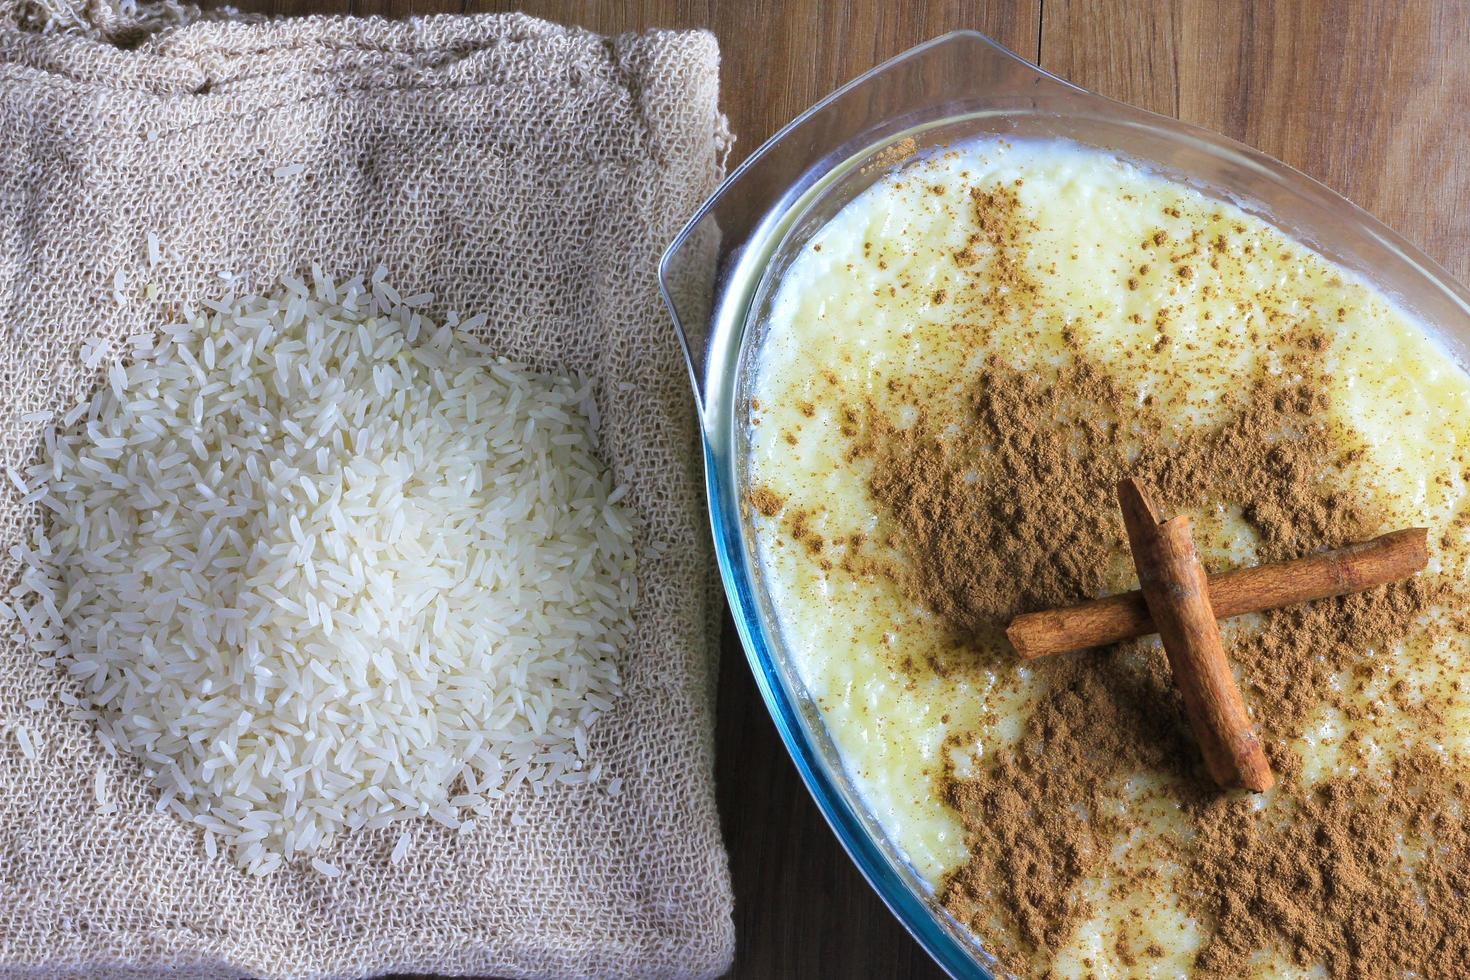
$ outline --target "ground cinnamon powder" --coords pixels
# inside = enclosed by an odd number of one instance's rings
[[[1227,649],[1280,782],[1267,808],[1248,795],[1217,792],[1207,778],[1156,639],[1030,662],[1038,698],[1018,740],[962,776],[947,767],[937,790],[962,819],[970,859],[944,879],[938,898],[1015,973],[1042,974],[1091,911],[1080,884],[1109,865],[1111,847],[1145,819],[1137,815],[1150,793],[1183,817],[1187,834],[1139,839],[1126,873],[1110,865],[1111,901],[1141,892],[1180,900],[1207,928],[1194,973],[1219,978],[1245,976],[1259,950],[1271,950],[1302,967],[1321,962],[1332,976],[1462,977],[1470,966],[1470,788],[1432,750],[1448,736],[1444,691],[1385,677],[1395,646],[1425,632],[1424,614],[1465,604],[1449,582],[1422,577],[1369,592],[1266,613],[1226,630]],[[984,669],[1022,669],[1002,656],[1004,627],[1014,615],[1135,586],[1113,488],[1127,475],[1150,482],[1169,511],[1190,513],[1203,551],[1223,533],[1222,514],[1238,514],[1258,535],[1257,561],[1280,561],[1387,531],[1369,498],[1352,493],[1338,474],[1361,450],[1326,421],[1325,355],[1331,342],[1307,314],[1265,291],[1251,305],[1272,330],[1249,341],[1270,353],[1279,370],[1240,392],[1227,385],[1221,421],[1190,427],[1173,423],[1183,405],[1139,398],[1089,359],[1071,329],[1042,307],[1027,242],[1031,230],[1013,184],[969,188],[961,203],[975,231],[951,258],[963,287],[929,297],[954,315],[951,344],[983,344],[998,321],[1035,325],[1036,337],[1060,335],[1069,347],[1062,367],[1022,370],[993,356],[956,392],[896,379],[856,399],[829,374],[811,380],[834,405],[846,465],[866,468],[880,533],[816,535],[809,514],[757,486],[748,499],[827,574],[890,579],[952,634],[952,650],[921,665],[900,649],[894,669],[950,677]],[[1412,723],[1422,745],[1384,769],[1369,738],[1349,736],[1338,748],[1338,774],[1313,783],[1289,744],[1325,708],[1367,725],[1361,693],[1370,687]],[[1223,234],[1175,240],[1161,228],[1140,243],[1141,263],[1122,272],[1131,288],[1159,262],[1180,282],[1234,260]],[[1108,957],[1139,970],[1166,953],[1139,929],[1124,927]],[[1174,346],[1179,307],[1163,304],[1153,316],[1155,358]],[[952,732],[953,745],[976,743],[975,733]],[[812,401],[796,405],[804,419],[816,418]],[[1437,684],[1467,684],[1447,670]],[[1139,796],[1140,773],[1156,787]]]
[[[1396,761],[1386,781],[1341,778],[1292,794],[1296,811],[1280,822],[1246,813],[1241,801],[1217,801],[1198,810],[1199,837],[1184,883],[1219,927],[1198,958],[1197,969],[1206,976],[1235,977],[1246,975],[1254,951],[1268,946],[1283,949],[1298,967],[1322,963],[1332,977],[1399,976],[1461,978],[1470,966],[1470,837],[1464,821],[1470,810],[1470,787],[1435,754],[1419,751]],[[1404,838],[1428,849],[1409,875],[1400,856]]]
[[[1297,784],[1300,763],[1285,744],[1324,704],[1359,711],[1333,678],[1372,669],[1371,654],[1404,639],[1445,587],[1427,578],[1266,614],[1257,630],[1237,631],[1228,651],[1284,786],[1270,809],[1213,790],[1205,778],[1164,658],[1148,640],[1036,663],[1047,689],[1017,742],[972,778],[944,777],[941,791],[966,825],[970,860],[945,880],[940,900],[1015,965],[1044,961],[1091,912],[1077,886],[1105,862],[1112,842],[1129,829],[1128,807],[1118,805],[1123,780],[1138,772],[1161,774],[1195,833],[1159,855],[1184,864],[1179,881],[1131,884],[1180,890],[1193,911],[1214,924],[1196,967],[1204,976],[1239,976],[1256,949],[1277,948],[1302,965],[1323,961],[1335,975],[1414,970],[1428,977],[1450,962],[1470,963],[1470,918],[1450,896],[1465,885],[1470,849],[1455,817],[1465,794],[1422,760],[1402,760],[1387,781],[1343,777],[1310,789]],[[1123,392],[1111,377],[1079,355],[1046,381],[992,357],[958,407],[937,413],[934,401],[915,397],[916,423],[900,427],[868,400],[845,415],[851,446],[873,464],[870,493],[896,530],[886,543],[905,557],[896,563],[848,546],[848,565],[889,576],[951,626],[957,644],[994,643],[1011,616],[1133,585],[1112,488],[1125,475],[1141,475],[1173,510],[1191,512],[1206,535],[1214,508],[1233,505],[1260,536],[1260,561],[1280,560],[1370,537],[1382,528],[1368,501],[1337,489],[1330,475],[1342,454],[1322,415],[1324,395],[1311,367],[1315,341],[1306,337],[1288,382],[1264,382],[1243,394],[1223,424],[1182,430]],[[1415,879],[1391,861],[1394,836],[1416,827],[1431,830],[1438,849]],[[1164,951],[1124,932],[1114,955],[1137,964]],[[999,908],[1009,921],[1000,938],[990,927]],[[1412,898],[1420,888],[1442,899],[1427,906]],[[1401,901],[1414,905],[1413,914],[1394,914]]]

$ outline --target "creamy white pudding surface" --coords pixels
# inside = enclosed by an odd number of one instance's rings
[[[1470,378],[1421,325],[1364,281],[1245,212],[1116,158],[1068,143],[970,142],[888,173],[823,226],[783,274],[754,356],[746,480],[759,561],[784,643],[868,806],[944,907],[1017,975],[1087,977],[1435,975],[1470,956],[1470,926],[1452,899],[1470,884],[1463,816],[1470,770],[1470,692],[1462,621],[1470,450]],[[1000,633],[1011,614],[1136,587],[1111,490],[1116,478],[1136,473],[1156,482],[1169,509],[1189,514],[1211,569],[1289,558],[1410,525],[1430,528],[1431,567],[1414,582],[1226,624],[1227,649],[1280,781],[1263,796],[1215,791],[1204,776],[1155,639],[1021,664]]]

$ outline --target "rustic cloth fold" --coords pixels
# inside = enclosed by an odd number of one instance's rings
[[[717,107],[717,46],[705,32],[659,32],[608,39],[514,15],[389,21],[318,18],[260,23],[200,22],[154,34],[129,51],[93,38],[0,26],[0,460],[18,466],[36,457],[41,428],[25,414],[67,408],[99,380],[80,363],[80,340],[93,335],[117,339],[157,328],[171,301],[219,296],[228,273],[253,290],[318,263],[339,280],[385,265],[401,290],[435,293],[437,312],[489,313],[482,336],[506,356],[595,379],[605,453],[641,522],[636,639],[624,655],[625,696],[595,729],[591,752],[623,791],[574,787],[515,799],[463,837],[429,821],[345,835],[324,856],[344,871],[334,880],[298,866],[258,879],[205,852],[199,830],[163,812],[132,759],[112,759],[59,698],[72,682],[21,641],[0,638],[0,974],[152,975],[167,967],[193,975],[342,976],[404,971],[513,976],[713,975],[732,957],[731,891],[715,813],[712,774],[713,623],[719,606],[712,590],[692,412],[677,344],[657,296],[656,256],[720,176],[726,135]],[[33,529],[41,514],[7,484],[0,492],[0,554]],[[414,834],[409,858],[395,866],[387,858],[402,826]],[[120,808],[108,814],[93,799],[99,769]],[[18,728],[40,743],[32,760],[19,749]],[[158,263],[150,263],[148,233],[157,235]]]

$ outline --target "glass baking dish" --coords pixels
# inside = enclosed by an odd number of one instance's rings
[[[798,770],[832,828],[865,877],[923,947],[953,976],[989,977],[995,963],[978,940],[937,905],[929,888],[867,811],[783,647],[741,502],[745,494],[749,372],[771,294],[793,256],[827,220],[876,179],[931,149],[986,134],[1064,138],[1107,150],[1251,212],[1371,281],[1433,328],[1462,364],[1470,341],[1470,292],[1399,235],[1318,182],[1250,148],[1216,134],[1098,96],[1046,73],[976,32],[956,32],[916,47],[844,86],[797,118],[751,155],[697,212],[662,257],[659,279],[686,355],[701,423],[709,509],[718,563],[738,631],[764,699]]]

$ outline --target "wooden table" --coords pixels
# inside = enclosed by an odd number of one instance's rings
[[[1470,0],[1015,0],[871,0],[852,4],[827,0],[602,0],[235,0],[237,7],[268,13],[409,14],[516,10],[609,33],[655,27],[710,27],[722,48],[722,101],[739,141],[731,166],[798,112],[845,80],[923,40],[957,28],[977,28],[1053,73],[1112,97],[1221,131],[1290,163],[1352,199],[1411,239],[1464,280],[1470,274]],[[727,623],[720,680],[717,735],[719,798],[735,887],[738,945],[734,977],[939,977],[940,973],[873,895],[828,830],[799,780],[770,723],[732,629]]]

